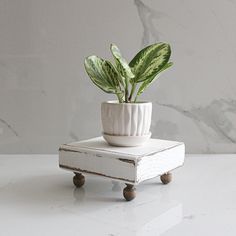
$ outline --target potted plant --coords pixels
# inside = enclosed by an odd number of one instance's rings
[[[146,47],[139,52],[137,54],[129,63],[123,58],[120,51],[116,45],[112,44],[110,45],[111,52],[114,58],[114,65],[109,61],[93,55],[86,58],[84,63],[86,71],[93,83],[106,93],[111,93],[117,95],[117,101],[111,101],[103,102],[101,106],[101,115],[103,130],[103,136],[109,144],[119,146],[137,146],[142,144],[150,138],[151,134],[150,130],[152,109],[152,104],[153,103],[139,100],[139,96],[143,93],[145,89],[157,79],[159,74],[173,65],[173,63],[169,61],[171,53],[171,49],[169,44],[160,42]]]

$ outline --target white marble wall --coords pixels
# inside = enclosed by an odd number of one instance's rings
[[[143,99],[153,100],[153,116],[152,131],[154,137],[181,140],[185,141],[188,153],[225,153],[236,152],[236,0],[230,0],[177,0],[173,1],[169,0],[102,0],[98,1],[88,0],[84,1],[80,0],[0,0],[0,153],[56,153],[59,144],[70,141],[92,137],[100,134],[101,130],[100,119],[100,102],[113,98],[94,87],[84,72],[83,63],[84,57],[91,54],[96,54],[110,59],[109,46],[110,42],[116,43],[122,50],[124,55],[129,59],[143,46],[157,41],[166,41],[172,44],[174,67],[167,72],[144,94]]]

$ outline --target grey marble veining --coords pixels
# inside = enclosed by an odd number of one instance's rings
[[[159,35],[160,33],[157,29],[153,22],[154,18],[158,20],[159,18],[164,16],[164,14],[153,9],[144,4],[141,0],[134,0],[135,6],[136,4],[137,9],[143,28],[143,33],[141,47],[142,48],[150,44],[161,40],[160,39]]]
[[[0,118],[0,123],[8,129],[16,136],[18,137],[19,135],[13,127],[3,119]]]
[[[69,1],[59,0],[45,1],[14,1],[0,0],[0,153],[56,153],[59,145],[68,142],[97,136],[101,134],[100,111],[101,101],[115,99],[110,95],[104,94],[96,88],[89,80],[83,68],[83,60],[86,55],[96,54],[106,58],[111,58],[109,50],[110,41],[116,43],[121,49],[127,60],[131,59],[140,48],[157,41],[166,41],[172,45],[172,59],[174,66],[159,79],[143,94],[142,99],[153,101],[153,109],[152,132],[154,138],[172,139],[186,142],[187,153],[236,153],[236,82],[235,78],[236,48],[236,32],[232,29],[236,28],[236,1],[197,1],[193,0],[159,1],[144,0],[118,1]]]
[[[220,99],[214,101],[210,104],[204,107],[195,107],[187,110],[177,105],[169,104],[165,104],[157,103],[158,105],[170,108],[178,112],[182,115],[190,119],[198,128],[206,142],[205,145],[205,152],[214,152],[214,150],[211,150],[209,146],[213,139],[215,143],[216,142],[223,142],[231,144],[234,147],[231,152],[236,153],[236,129],[235,125],[236,105],[236,100],[230,100]],[[169,125],[167,124],[167,130]]]

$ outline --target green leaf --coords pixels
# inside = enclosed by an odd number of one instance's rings
[[[104,60],[102,64],[102,68],[106,75],[109,82],[111,82],[111,83],[114,88],[116,88],[116,93],[122,93],[120,85],[119,76],[118,72],[116,70],[113,65],[109,61],[105,60]]]
[[[98,57],[93,55],[86,58],[84,63],[86,71],[93,83],[105,92],[108,93],[117,93],[117,86],[114,84],[116,84],[112,78],[111,80],[111,76],[113,76],[114,71],[113,71],[106,61]]]
[[[158,78],[159,78],[160,73],[172,66],[173,64],[174,63],[170,62],[168,63],[163,67],[162,68],[162,69],[155,74],[153,74],[153,76],[148,79],[143,82],[139,88],[138,93],[137,91],[137,96],[141,95],[146,88]]]
[[[145,81],[155,77],[160,70],[168,63],[171,53],[171,49],[169,44],[165,43],[157,43],[152,45],[148,46],[140,51],[132,60],[129,64],[130,67],[135,75],[135,76],[131,81],[131,83],[137,83]]]
[[[117,69],[121,75],[122,77],[130,79],[130,78],[134,78],[134,75],[126,60],[123,58],[119,49],[115,44],[111,44],[110,48],[113,55],[115,59]]]

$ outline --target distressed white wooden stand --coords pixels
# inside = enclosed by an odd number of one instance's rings
[[[85,181],[83,174],[90,174],[107,178],[126,183],[126,186],[123,191],[124,198],[128,201],[134,199],[136,195],[135,186],[144,181],[159,176],[163,184],[168,184],[172,178],[170,171],[183,165],[185,154],[185,147],[184,143],[157,139],[150,139],[145,145],[137,147],[119,147],[109,146],[102,137],[100,137],[87,140],[61,145],[59,149],[59,166],[64,169],[69,170],[75,173],[73,180],[76,187],[82,187]]]

